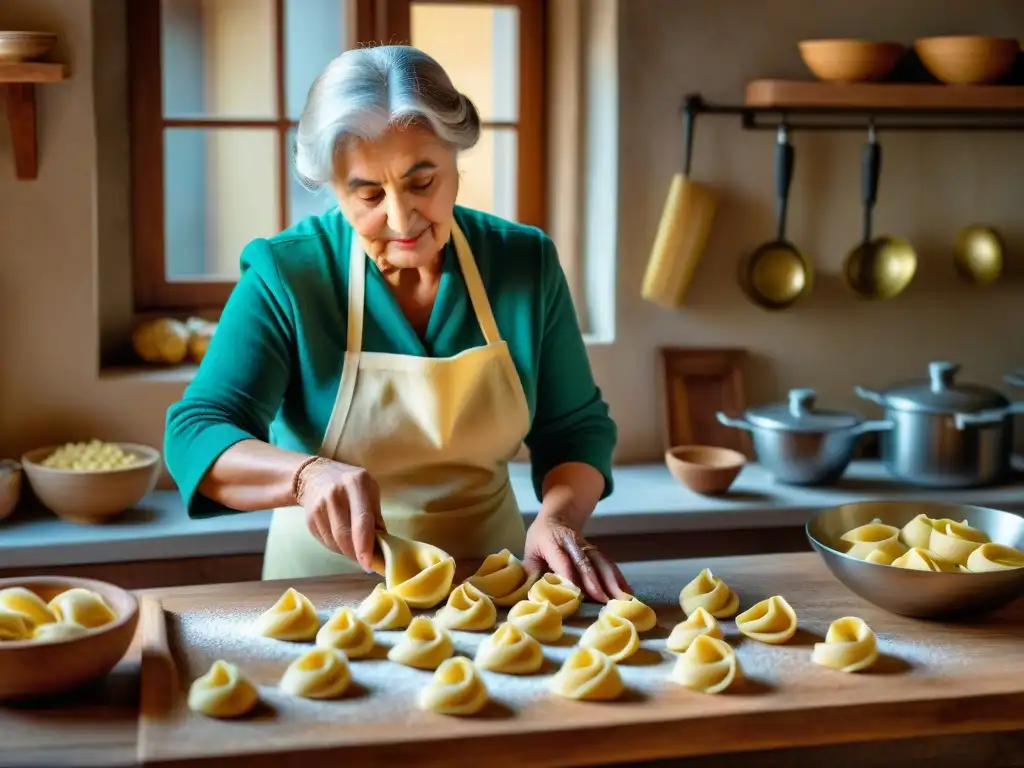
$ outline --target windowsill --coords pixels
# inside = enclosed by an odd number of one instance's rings
[[[614,470],[616,489],[613,495],[601,502],[586,528],[586,535],[604,536],[791,527],[804,525],[816,510],[845,503],[869,500],[917,500],[937,497],[938,493],[894,483],[878,461],[855,461],[840,484],[827,488],[796,488],[774,484],[766,470],[755,464],[745,467],[727,496],[704,497],[691,493],[672,478],[663,464],[624,465]],[[269,511],[224,516],[202,520],[189,520],[176,491],[155,491],[135,509],[104,525],[80,526],[62,522],[45,511],[19,510],[11,519],[0,523],[0,563],[5,568],[51,567],[89,563],[105,563],[263,553],[271,515]],[[944,501],[1024,511],[1024,479],[1018,479],[1004,487],[940,492]],[[511,466],[512,485],[527,523],[532,522],[539,508],[530,481],[528,464],[516,463]]]

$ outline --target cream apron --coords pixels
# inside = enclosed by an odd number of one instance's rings
[[[347,348],[336,401],[319,454],[366,469],[380,486],[382,514],[389,533],[433,544],[457,558],[481,558],[505,548],[522,557],[526,531],[509,478],[506,464],[516,455],[529,427],[529,412],[522,386],[505,341],[501,340],[470,245],[454,221],[452,233],[458,261],[485,344],[446,359],[362,351],[367,257],[353,234],[349,276]],[[308,529],[301,506],[274,510],[263,565],[263,579],[296,578],[362,571],[358,563],[321,545]]]

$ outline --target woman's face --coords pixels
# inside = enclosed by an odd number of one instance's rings
[[[341,210],[355,230],[366,253],[381,267],[384,262],[396,268],[421,268],[432,264],[449,238],[458,186],[458,175],[455,151],[422,126],[413,125],[406,128],[390,130],[380,138],[372,141],[352,142],[337,153],[333,185]]]

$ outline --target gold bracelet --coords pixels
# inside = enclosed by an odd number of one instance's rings
[[[302,475],[305,469],[311,465],[318,462],[322,457],[316,455],[312,455],[303,460],[293,474],[292,483],[292,490],[296,503],[302,504],[299,497],[302,491]]]

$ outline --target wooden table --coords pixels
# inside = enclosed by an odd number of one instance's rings
[[[682,617],[674,595],[701,567],[709,566],[741,595],[743,607],[772,594],[783,594],[800,614],[803,632],[784,648],[759,647],[751,650],[772,654],[799,683],[780,685],[742,645],[739,655],[750,663],[754,686],[727,697],[703,697],[680,690],[639,694],[648,701],[631,701],[599,709],[609,726],[592,728],[570,708],[595,706],[556,702],[543,711],[548,717],[564,714],[575,730],[568,734],[516,735],[515,717],[486,724],[457,722],[449,740],[432,762],[424,759],[423,749],[403,740],[400,728],[395,743],[351,751],[354,764],[480,764],[472,749],[484,749],[490,763],[514,764],[519,760],[502,746],[530,738],[533,765],[637,764],[678,754],[672,765],[699,766],[743,765],[754,759],[758,766],[838,765],[910,765],[1003,766],[1024,765],[1024,600],[974,625],[923,623],[887,614],[855,598],[827,573],[816,554],[790,554],[630,564],[623,569],[640,597],[658,605],[662,646],[665,631]],[[137,765],[138,646],[138,642],[104,686],[53,709],[0,709],[0,765]],[[188,587],[144,592],[161,600],[168,611],[182,615],[200,611],[231,618],[233,609],[249,614],[271,604],[288,585],[295,586],[325,610],[341,602],[353,603],[369,592],[375,577],[353,576],[343,578]],[[813,667],[808,660],[811,645],[835,617],[858,614],[876,629],[888,653],[877,674],[849,676]],[[300,726],[291,742],[282,745],[282,726],[275,724],[273,755],[240,755],[215,761],[205,759],[203,740],[223,741],[229,732],[199,722],[176,734],[201,747],[186,757],[152,764],[293,765],[316,756],[302,751],[309,739]],[[248,723],[229,737],[260,744],[265,737],[259,723]],[[888,701],[872,702],[866,692],[880,685],[900,686]],[[673,726],[681,701],[699,701],[699,707]],[[627,683],[651,673],[624,667]],[[272,664],[254,672],[257,678],[280,674]],[[229,654],[238,647],[229,642],[213,653]],[[585,606],[581,613],[589,617],[597,606]],[[769,750],[754,757],[748,750]]]

